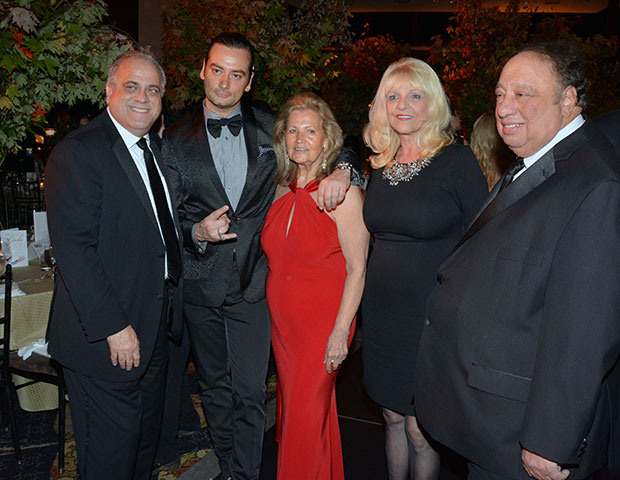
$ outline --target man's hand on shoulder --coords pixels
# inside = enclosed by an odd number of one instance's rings
[[[570,474],[569,470],[563,469],[556,463],[538,455],[528,450],[523,449],[522,454],[522,460],[524,468],[530,477],[540,480],[565,480]]]
[[[111,361],[114,366],[118,365],[123,369],[129,371],[134,367],[138,367],[140,362],[140,344],[135,331],[130,325],[120,331],[107,337],[107,341],[109,346]]]
[[[230,221],[226,213],[230,207],[226,205],[214,211],[198,223],[195,230],[196,240],[199,242],[206,242],[213,243],[233,239],[237,237],[237,233],[228,233]]]
[[[330,211],[336,208],[344,199],[350,184],[351,175],[350,170],[337,168],[332,174],[320,182],[317,194],[317,203],[320,210],[325,210]]]

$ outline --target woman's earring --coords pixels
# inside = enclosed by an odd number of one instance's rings
[[[323,152],[323,157],[321,165],[321,167],[324,170],[328,169],[327,168],[327,149],[328,148],[324,147]]]
[[[286,154],[285,152],[285,166],[288,167],[289,167],[290,163],[290,159],[287,152]]]

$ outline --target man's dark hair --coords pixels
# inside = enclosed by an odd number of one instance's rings
[[[224,32],[213,38],[206,52],[205,60],[208,59],[210,51],[215,44],[219,44],[231,48],[244,49],[248,51],[250,55],[250,66],[249,70],[251,73],[254,69],[254,51],[250,42],[241,34],[237,32]]]
[[[562,90],[569,86],[573,86],[576,90],[577,94],[577,105],[585,109],[587,105],[586,94],[589,84],[583,73],[583,66],[579,49],[575,43],[565,40],[557,40],[530,44],[521,49],[518,53],[530,52],[540,55],[550,61],[562,84]]]

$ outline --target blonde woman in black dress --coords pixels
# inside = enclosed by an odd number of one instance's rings
[[[370,160],[373,168],[364,207],[364,220],[374,239],[373,250],[368,264],[366,286],[362,303],[364,378],[365,387],[372,398],[382,406],[385,423],[385,442],[390,480],[430,480],[438,478],[439,456],[420,429],[415,416],[413,387],[416,355],[425,319],[425,305],[427,297],[435,282],[439,264],[456,244],[474,217],[488,193],[486,181],[470,149],[454,143],[453,136],[449,133],[450,111],[446,95],[436,74],[425,62],[411,58],[403,58],[389,66],[383,76],[370,110],[369,122],[364,131],[365,142],[374,153]]]

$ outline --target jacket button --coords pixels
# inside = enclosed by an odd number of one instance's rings
[[[587,446],[588,443],[587,438],[584,438],[577,450],[577,456],[580,457],[585,453]]]

